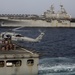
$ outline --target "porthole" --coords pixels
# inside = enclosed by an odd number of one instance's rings
[[[0,67],[4,67],[4,61],[0,61]]]
[[[27,59],[27,65],[29,66],[33,66],[34,64],[34,60],[33,59],[29,59],[28,61]]]

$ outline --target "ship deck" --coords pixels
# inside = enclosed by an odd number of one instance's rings
[[[0,54],[34,54],[26,49],[20,49],[22,48],[18,49],[12,50],[5,51],[7,50],[2,51],[1,49]]]
[[[18,49],[5,51],[0,50],[0,59],[13,58],[38,58],[40,56],[36,53],[34,53],[24,48],[20,48]]]

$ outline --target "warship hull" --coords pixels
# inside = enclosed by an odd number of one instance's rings
[[[0,25],[2,27],[20,27],[18,26],[27,27],[75,27],[75,22],[72,22],[64,20],[64,21],[65,22],[61,23],[56,20],[54,20],[50,22],[48,22],[44,20],[20,20],[12,19],[9,19],[5,20],[0,20],[0,22],[2,22],[4,23]]]

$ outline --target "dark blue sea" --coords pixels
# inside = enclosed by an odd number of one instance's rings
[[[75,75],[75,28],[21,28],[21,29],[14,31],[19,33],[23,34],[22,35],[30,37],[35,38],[40,34],[40,31],[45,32],[45,34],[43,38],[40,42],[36,43],[25,42],[21,42],[19,43],[21,46],[31,50],[31,51],[39,53],[40,57],[39,64],[38,69],[39,67],[39,74],[37,75]],[[9,29],[14,29],[12,28],[0,28],[0,32],[7,31],[11,30]]]

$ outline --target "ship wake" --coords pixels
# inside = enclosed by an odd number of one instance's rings
[[[71,75],[70,73],[72,72],[72,73],[75,72],[75,62],[74,64],[73,60],[64,58],[49,58],[42,60],[39,65],[39,73],[41,74],[45,74],[45,75],[49,73],[50,74],[55,75],[51,73],[69,73],[68,75],[70,74]],[[65,74],[61,74],[63,75]],[[69,61],[70,61],[70,62],[69,63]],[[58,75],[59,75],[60,74],[58,74]],[[67,75],[68,74],[66,74],[66,75]]]

